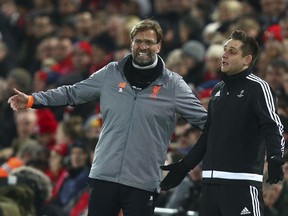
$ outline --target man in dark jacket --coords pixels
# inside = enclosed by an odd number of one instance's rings
[[[265,152],[268,163],[269,176],[267,181],[272,184],[284,179],[282,170],[284,149],[283,128],[276,111],[275,98],[269,85],[264,81],[252,73],[252,66],[257,58],[259,48],[257,42],[243,31],[235,30],[231,34],[224,46],[222,57],[221,71],[223,72],[223,80],[216,85],[213,91],[208,110],[208,119],[205,125],[203,133],[195,145],[184,159],[176,163],[161,168],[170,171],[160,185],[163,190],[167,190],[178,185],[186,175],[188,171],[192,169],[203,159],[203,170],[202,174],[203,182],[200,216],[212,216],[251,215],[263,216],[263,206],[262,187]]]

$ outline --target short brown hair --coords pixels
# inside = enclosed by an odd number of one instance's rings
[[[252,61],[251,65],[253,65],[256,61],[258,57],[259,51],[259,46],[256,40],[245,33],[244,31],[240,30],[234,30],[231,34],[229,38],[229,39],[238,40],[242,42],[241,51],[242,49],[243,56],[251,55],[252,57]]]
[[[150,29],[155,31],[157,36],[157,43],[158,43],[162,42],[163,38],[163,33],[162,29],[160,25],[157,21],[149,19],[144,19],[135,25],[132,29],[130,35],[131,40],[133,40],[133,39],[137,33],[148,30],[150,30]]]

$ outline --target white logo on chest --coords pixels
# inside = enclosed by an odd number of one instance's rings
[[[244,90],[241,90],[239,94],[236,96],[240,98],[243,97],[244,97]]]

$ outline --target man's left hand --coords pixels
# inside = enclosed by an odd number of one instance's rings
[[[282,165],[285,163],[281,160],[277,159],[274,157],[270,157],[268,160],[268,180],[267,178],[266,183],[275,184],[282,180],[283,180],[284,175],[282,167]]]

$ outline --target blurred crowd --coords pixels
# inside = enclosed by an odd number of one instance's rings
[[[112,61],[118,61],[130,52],[130,31],[133,25],[144,18],[153,18],[159,22],[165,32],[160,55],[170,70],[180,74],[203,104],[207,107],[213,86],[221,80],[220,66],[223,49],[222,45],[233,29],[240,29],[257,39],[262,52],[256,63],[254,73],[267,81],[277,96],[278,112],[284,126],[284,135],[287,143],[288,133],[288,2],[284,0],[130,0],[0,0],[0,175],[1,179],[0,194],[0,212],[4,215],[47,215],[76,216],[85,215],[89,197],[87,182],[89,170],[102,125],[100,109],[98,101],[78,106],[56,107],[35,110],[31,109],[14,113],[7,103],[7,99],[14,94],[14,88],[27,93],[45,90],[62,85],[69,85],[87,78],[94,72]],[[190,210],[198,211],[201,189],[201,164],[199,164],[179,186],[169,192],[160,194],[159,207],[175,208],[183,211]],[[182,158],[193,146],[202,132],[195,128],[179,117],[167,157],[167,163],[174,162]],[[273,186],[264,184],[263,189],[267,216],[288,216],[288,164],[284,164],[285,180]],[[34,175],[40,176],[32,181],[30,177]]]

